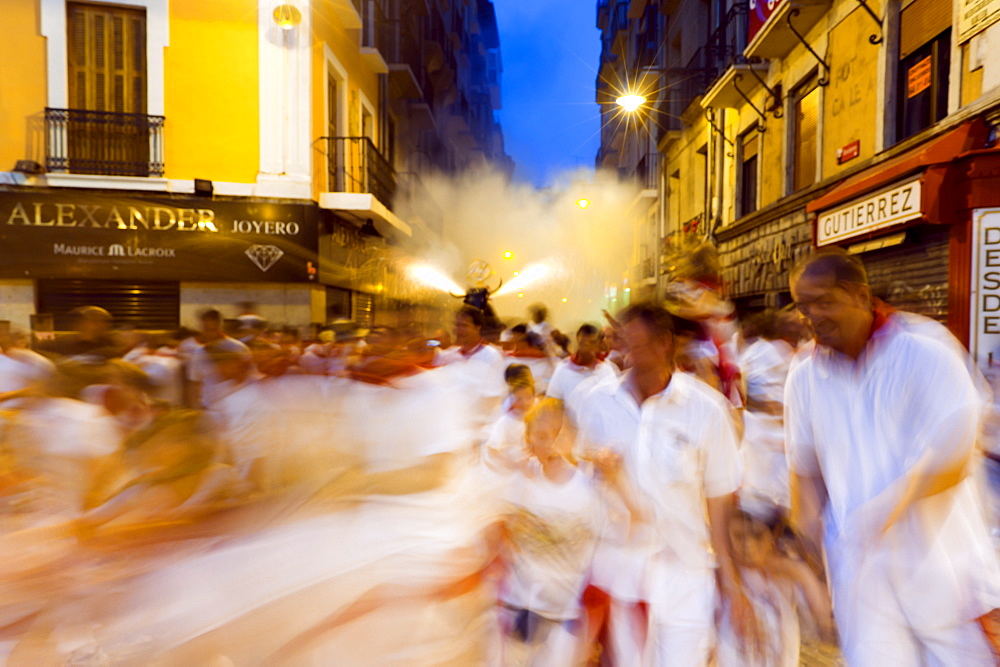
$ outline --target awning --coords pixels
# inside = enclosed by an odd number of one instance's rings
[[[980,118],[965,123],[896,157],[873,166],[845,180],[833,189],[807,205],[807,211],[811,213],[825,210],[891,184],[909,175],[936,165],[949,164],[958,156],[981,144],[986,135],[985,126]]]

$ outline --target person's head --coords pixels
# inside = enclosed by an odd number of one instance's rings
[[[455,340],[458,345],[463,346],[474,346],[482,339],[482,329],[484,322],[484,316],[481,310],[473,306],[465,305],[457,311],[455,319]]]
[[[576,335],[577,355],[586,363],[593,361],[600,349],[600,341],[599,330],[593,324],[585,323],[578,328]]]
[[[634,304],[622,311],[617,320],[622,324],[622,338],[628,352],[632,367],[641,372],[672,368],[674,350],[673,341],[673,319],[669,312],[661,306],[649,302]]]
[[[233,339],[223,338],[207,344],[205,350],[216,372],[220,379],[226,381],[230,380],[239,382],[245,379],[252,367],[252,355],[248,348],[243,344]]]
[[[558,451],[555,444],[563,426],[564,414],[562,402],[556,399],[547,398],[538,402],[525,414],[525,439],[529,454],[543,461],[558,455]]]
[[[540,303],[536,303],[531,305],[528,310],[532,321],[536,324],[540,324],[547,319],[548,312],[546,306]]]
[[[201,327],[201,335],[205,342],[209,342],[221,339],[225,336],[223,329],[223,318],[221,312],[216,309],[207,309],[199,312],[199,319]]]
[[[768,559],[773,554],[775,547],[775,527],[744,511],[736,511],[730,519],[728,527],[729,539],[732,546],[733,555],[738,565],[743,567],[758,568],[763,567]]]
[[[511,364],[504,370],[504,376],[510,395],[513,400],[512,409],[519,412],[526,412],[534,403],[536,394],[533,376],[529,367],[523,364]]]
[[[113,321],[112,315],[106,309],[96,306],[82,306],[71,310],[71,326],[81,337],[90,339],[97,338],[106,334],[111,330]]]
[[[607,351],[618,350],[623,350],[624,346],[621,337],[620,331],[612,326],[609,325],[604,327],[601,332],[601,338],[603,349]]]
[[[812,327],[817,343],[856,358],[863,348],[870,334],[873,320],[872,297],[864,266],[858,258],[840,249],[832,249],[814,253],[794,267],[790,275],[791,292],[797,308]]]

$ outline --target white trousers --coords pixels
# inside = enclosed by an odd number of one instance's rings
[[[714,571],[710,569],[699,570],[685,567],[678,564],[667,564],[660,562],[652,566],[649,584],[650,620],[648,639],[643,664],[652,667],[695,667],[707,665],[715,638],[714,614],[716,605],[716,584]]]

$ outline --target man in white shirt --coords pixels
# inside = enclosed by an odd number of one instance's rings
[[[874,310],[866,273],[859,259],[839,250],[816,253],[791,273],[791,290],[799,311],[812,323],[817,348],[790,372],[785,394],[787,447],[791,473],[793,522],[815,546],[825,546],[838,628],[846,661],[852,665],[920,664],[963,665],[993,664],[993,654],[978,619],[1000,606],[1000,572],[971,478],[981,401],[962,362],[939,342],[913,334]]]
[[[508,389],[503,376],[508,362],[500,350],[486,341],[482,336],[482,329],[485,320],[483,312],[474,306],[464,305],[455,315],[455,346],[441,352],[434,364],[452,366],[459,378],[477,398],[475,409],[478,417],[476,421],[479,428],[485,426],[486,422],[499,406]]]
[[[727,540],[727,519],[741,475],[730,409],[721,395],[690,376],[673,371],[672,320],[665,308],[637,303],[622,314],[623,335],[633,367],[620,379],[612,378],[595,386],[580,402],[580,436],[582,449],[606,448],[593,454],[603,475],[622,491],[638,524],[627,534],[606,535],[595,559],[594,583],[612,596],[612,655],[617,664],[636,664],[639,650],[649,665],[707,665],[712,645],[717,592],[721,593],[743,635],[749,639],[754,616],[740,587]],[[635,645],[634,605],[642,600],[649,604],[648,645],[643,649]]]
[[[553,372],[546,391],[546,396],[564,401],[570,421],[575,424],[577,420],[577,407],[571,397],[575,389],[585,380],[593,376],[612,377],[616,374],[613,365],[599,360],[597,355],[600,350],[600,332],[593,324],[584,323],[578,330],[576,335],[577,349],[572,356],[559,362]]]
[[[224,342],[226,346],[235,350],[237,348],[249,358],[250,350],[245,344],[230,337],[223,330],[223,317],[217,309],[209,309],[198,314],[202,326],[201,337],[203,345],[192,352],[187,367],[187,405],[192,408],[207,408],[230,391],[224,386],[226,381],[220,377],[216,366],[206,348],[211,345]]]

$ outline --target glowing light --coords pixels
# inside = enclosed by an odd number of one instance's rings
[[[445,292],[453,294],[465,294],[465,289],[461,287],[450,278],[439,271],[425,264],[412,264],[407,269],[408,275],[413,279],[429,287]]]
[[[545,277],[550,271],[550,267],[544,264],[535,264],[528,267],[512,280],[504,285],[496,292],[494,296],[500,296],[522,290],[528,285],[537,281]]]
[[[376,289],[378,292],[382,292],[384,289],[384,285],[382,284],[378,284],[376,288]]]
[[[299,9],[291,4],[283,4],[276,7],[273,13],[273,18],[276,24],[283,30],[287,31],[292,29],[302,21],[302,15]]]
[[[523,293],[519,293],[518,296],[519,298],[523,298],[524,294]]]
[[[509,251],[505,251],[503,255],[504,259],[508,259],[508,260],[513,258],[513,252]]]
[[[591,203],[589,199],[585,198],[581,198],[575,201],[576,205],[581,209],[587,209]]]
[[[565,303],[569,302],[568,301],[568,298],[564,298],[566,297],[562,298],[562,302]]]
[[[519,275],[519,272],[518,271],[514,271],[513,273],[513,277],[514,275],[515,277]]]
[[[624,290],[625,293],[630,293],[631,289],[631,288],[626,287]]]
[[[618,97],[616,100],[616,104],[617,104],[630,113],[635,111],[643,104],[647,101],[644,96],[636,94],[629,94]]]

